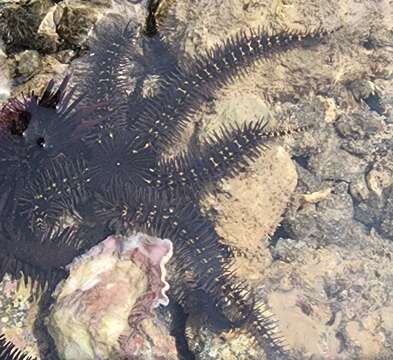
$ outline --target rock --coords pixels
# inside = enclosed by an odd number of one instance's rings
[[[249,281],[260,280],[264,271],[270,265],[271,256],[267,248],[269,235],[272,235],[280,221],[295,187],[297,178],[294,166],[284,148],[276,146],[265,153],[246,173],[239,177],[225,181],[224,186],[225,192],[205,200],[204,205],[216,213],[216,229],[227,243],[245,255],[239,255],[233,266],[239,275]],[[263,214],[270,214],[264,217]]]
[[[92,28],[93,24],[97,21],[98,13],[89,7],[82,6],[71,3],[63,7],[58,17],[56,29],[58,35],[61,43],[61,49],[75,49],[80,48],[82,44],[86,41],[89,32]]]
[[[326,188],[324,189],[316,192],[304,194],[302,197],[302,201],[306,204],[316,204],[328,198],[332,191],[332,189],[330,188]]]
[[[213,213],[216,223],[215,229],[234,250],[235,254],[232,267],[240,281],[245,281],[250,284],[260,283],[266,270],[271,265],[272,257],[267,247],[269,237],[276,229],[290,200],[297,183],[297,176],[295,166],[286,150],[277,144],[271,144],[270,148],[265,151],[250,167],[245,169],[239,176],[223,181],[217,194],[207,196],[202,202],[207,213]],[[202,126],[198,134],[201,141],[218,129],[223,123],[227,126],[252,121],[263,118],[269,120],[269,126],[274,127],[276,123],[266,105],[258,98],[252,95],[240,95],[236,96],[232,93],[224,95],[222,101],[218,102],[216,109],[217,115],[210,114],[204,117]],[[196,353],[197,359],[258,359],[262,356],[263,350],[257,347],[250,348],[250,339],[244,336],[226,334],[224,340],[207,327],[200,328],[194,324],[190,324],[188,332],[196,335],[191,337],[190,346]]]
[[[393,181],[392,175],[385,171],[380,171],[376,169],[371,169],[373,170],[369,171],[366,177],[367,184],[370,190],[374,192],[379,196],[381,196],[384,189],[391,185]]]
[[[376,151],[376,145],[381,142],[381,137],[385,128],[384,118],[376,113],[362,109],[361,111],[350,113],[342,116],[335,125],[338,134],[345,139],[342,143],[341,148],[345,150],[349,153],[358,157],[365,158],[370,158],[372,154]]]
[[[348,193],[348,185],[344,183],[338,183],[332,190],[330,195],[316,204],[306,203],[299,207],[295,203],[291,208],[284,220],[282,225],[284,230],[291,238],[305,241],[309,244],[315,242],[320,245],[334,244],[348,248],[362,243],[365,231],[359,224],[353,224],[353,205],[351,196]],[[325,190],[322,187],[321,191]]]
[[[26,50],[22,52],[15,55],[15,59],[17,63],[17,71],[22,77],[28,78],[38,71],[41,65],[41,58],[38,52],[34,50]]]
[[[307,156],[305,157],[301,156],[299,157],[295,157],[296,163],[296,168],[298,175],[298,183],[297,190],[303,194],[312,193],[316,193],[320,192],[325,185],[318,175],[313,173],[307,169],[309,157]]]
[[[368,188],[379,196],[381,196],[384,190],[389,187],[393,184],[393,151],[389,151],[385,156],[379,158],[373,163],[371,168],[366,175],[366,180]]]
[[[32,49],[37,50],[43,53],[53,53],[58,50],[73,49],[80,49],[96,20],[111,7],[112,1],[90,1],[88,4],[82,1],[74,0],[63,1],[58,4],[54,4],[51,0],[36,0],[27,2],[23,0],[20,4],[17,2],[6,5],[2,12],[0,19],[0,32],[7,47],[7,52],[15,52],[26,49]]]
[[[276,244],[272,250],[272,256],[274,260],[280,260],[288,263],[293,261],[298,258],[298,262],[302,256],[303,248],[307,247],[305,241],[296,241],[292,239],[287,239],[279,238]]]
[[[4,102],[9,98],[10,94],[9,73],[7,63],[7,57],[5,53],[4,53],[2,49],[3,47],[1,41],[0,44],[0,103]]]
[[[381,234],[386,237],[393,240],[393,186],[392,186],[384,191],[385,204],[382,209],[382,213],[381,211],[380,216],[381,221],[380,226]]]
[[[30,281],[26,284],[21,280],[13,280],[6,274],[0,284],[0,334],[4,334],[7,340],[11,341],[18,349],[29,354],[29,355],[38,357],[39,352],[36,339],[34,335],[34,325],[39,309],[38,303],[39,297],[34,298],[32,295],[33,286]]]
[[[55,79],[56,83],[59,84],[63,78],[65,73],[67,69],[67,65],[60,63],[54,56],[48,55],[44,57],[40,57],[41,67],[45,69],[45,71],[40,71],[28,79],[22,76],[16,79],[15,85],[12,89],[13,96],[21,96],[29,94],[33,91],[36,93],[41,93],[51,79]],[[16,74],[17,72],[16,68],[15,70]]]
[[[347,179],[351,180],[355,178],[360,174],[364,173],[367,163],[363,160],[356,157],[341,149],[340,142],[336,137],[330,137],[326,143],[321,144],[319,153],[312,154],[308,162],[308,169],[315,174],[317,174],[323,179],[338,180]],[[347,164],[347,166],[343,167],[343,163]]]
[[[215,213],[216,229],[226,242],[245,255],[238,258],[234,265],[240,276],[248,277],[249,282],[261,278],[264,268],[270,265],[271,257],[267,247],[267,239],[275,230],[278,225],[296,186],[297,178],[295,167],[288,153],[280,145],[272,145],[256,161],[239,176],[224,181],[217,195],[208,196],[203,203],[209,213]],[[205,118],[205,124],[200,131],[200,140],[218,130],[221,125],[240,124],[262,118],[270,121],[268,125],[274,127],[275,122],[265,104],[259,99],[252,95],[234,97],[232,95],[219,102],[216,110],[218,115],[213,119]]]
[[[195,360],[260,360],[261,358],[257,348],[253,345],[251,340],[245,335],[238,331],[229,332],[218,335],[213,332],[206,327],[198,328],[190,326],[186,329],[187,338],[190,345],[190,349],[195,355]]]
[[[349,189],[351,195],[354,200],[359,203],[365,201],[368,197],[370,193],[363,175],[361,176],[360,176],[352,182],[351,183]]]
[[[239,94],[235,96],[232,93],[230,96],[226,96],[216,104],[216,111],[221,123],[233,125],[237,123],[256,121],[263,119],[272,129],[276,125],[276,121],[273,117],[270,110],[267,105],[262,99],[252,94]],[[213,128],[216,130],[218,124],[213,121],[209,122],[206,122],[202,130],[204,134],[212,134]],[[203,138],[203,134],[200,136]]]
[[[0,33],[6,46],[7,52],[17,52],[26,49],[42,49],[46,47],[44,38],[38,36],[37,32],[41,22],[53,4],[50,0],[34,0],[28,2],[24,1],[18,2],[11,2],[10,4],[6,4],[2,11],[0,19]]]
[[[304,246],[293,246],[296,242],[284,240],[286,252],[292,255],[291,262],[275,261],[265,274],[264,284],[272,311],[279,322],[281,331],[289,347],[293,349],[297,359],[361,359],[365,358],[376,359],[388,351],[391,337],[390,330],[381,333],[380,323],[392,306],[388,280],[392,274],[392,269],[388,265],[393,249],[393,244],[385,241],[376,235],[372,234],[373,243],[369,241],[369,246],[360,250],[342,249],[332,246],[317,249]],[[384,326],[390,329],[391,324],[387,318]]]
[[[47,10],[46,14],[42,20],[37,31],[38,35],[47,39],[48,45],[50,42],[54,52],[58,47],[59,43],[59,36],[57,32],[57,27],[59,24],[62,14],[62,7],[56,4]]]
[[[393,184],[382,191],[381,196],[374,192],[372,192],[366,201],[358,204],[355,208],[354,215],[355,219],[371,228],[375,228],[383,236],[389,239],[393,239]]]
[[[339,353],[340,347],[339,341],[335,335],[335,329],[338,325],[329,328],[325,325],[329,320],[331,313],[328,305],[319,303],[316,308],[314,303],[311,299],[303,297],[301,292],[296,289],[292,290],[272,293],[269,297],[269,301],[276,316],[280,321],[280,328],[288,344],[292,349],[297,350],[302,354],[302,358],[310,358],[311,354],[321,359],[329,353],[335,354]]]
[[[370,33],[367,38],[363,44],[367,49],[374,49],[382,47],[386,47],[390,46],[393,42],[393,37],[391,33],[389,32],[385,32],[382,28],[378,28],[374,27],[376,28],[371,29]]]
[[[83,1],[69,0],[54,3],[52,0],[37,0],[29,1],[23,0],[19,2],[9,2],[0,9],[0,30],[5,46],[5,52],[9,55],[15,54],[15,59],[9,61],[9,68],[12,77],[16,78],[15,87],[12,92],[16,95],[25,94],[38,89],[44,84],[60,73],[64,76],[66,68],[55,69],[53,65],[53,59],[63,64],[68,64],[85,49],[85,44],[88,34],[98,19],[110,9],[113,5],[112,1],[91,1],[87,3]],[[140,7],[144,7],[139,4],[131,6]]]
[[[73,50],[64,50],[56,53],[55,56],[57,60],[64,64],[68,64],[77,56],[77,52]]]
[[[354,209],[354,218],[358,221],[370,227],[375,226],[379,221],[379,217],[382,210],[384,206],[384,200],[375,193],[370,193],[366,200],[358,204]]]
[[[365,99],[376,92],[376,88],[374,84],[370,81],[363,79],[359,79],[349,82],[348,87],[352,93],[355,99],[358,101]]]
[[[381,117],[369,112],[357,112],[355,113],[347,114],[342,116],[336,123],[336,128],[338,132],[342,137],[356,140],[361,139],[375,135],[379,132],[382,131],[384,123]]]
[[[377,334],[375,328],[370,331],[367,328],[366,330],[361,322],[351,321],[347,323],[345,329],[346,335],[349,340],[354,343],[354,345],[360,348],[359,355],[362,358],[369,358],[377,354],[381,353],[382,349],[382,345],[385,340],[383,336]]]
[[[154,316],[154,311],[160,304],[165,305],[169,302],[164,292],[170,287],[165,280],[165,265],[172,253],[172,246],[170,240],[162,240],[139,233],[129,237],[111,236],[77,259],[69,266],[70,275],[66,281],[58,286],[55,292],[56,301],[50,313],[48,325],[62,359],[94,360],[99,358],[122,359],[127,356],[136,359],[156,359],[161,358],[177,360],[175,344],[163,322]]]

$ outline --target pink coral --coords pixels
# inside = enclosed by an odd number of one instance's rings
[[[59,349],[66,359],[78,357],[86,359],[123,358],[138,356],[144,356],[147,350],[158,356],[175,347],[170,340],[163,343],[165,349],[160,350],[160,346],[156,346],[156,339],[158,344],[165,335],[164,325],[155,322],[153,310],[160,305],[167,305],[169,301],[165,293],[170,288],[165,279],[166,273],[165,266],[172,255],[172,243],[168,240],[153,237],[140,233],[128,237],[111,236],[74,261],[70,266],[70,276],[56,291],[57,300],[49,320],[49,327]],[[145,319],[153,320],[146,326]]]
[[[130,329],[128,333],[122,334],[119,338],[120,351],[121,355],[137,355],[142,349],[144,344],[142,332],[140,330],[140,325],[143,320],[151,315],[151,310],[161,305],[166,305],[170,302],[165,293],[169,288],[169,284],[165,280],[166,271],[165,265],[169,260],[172,255],[172,243],[168,241],[164,243],[165,239],[159,243],[156,239],[139,233],[135,237],[135,244],[128,244],[131,248],[131,258],[142,267],[148,276],[151,289],[138,298],[128,318]]]

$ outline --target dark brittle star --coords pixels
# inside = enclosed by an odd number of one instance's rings
[[[248,65],[327,35],[327,31],[283,32],[272,35],[261,29],[238,34],[193,61],[187,69],[175,65],[171,72],[162,74],[162,83],[156,96],[135,102],[135,96],[128,89],[128,72],[135,45],[135,32],[129,24],[125,26],[110,25],[104,28],[93,45],[88,60],[89,68],[77,91],[68,89],[68,76],[56,91],[51,81],[42,96],[33,95],[21,100],[12,99],[0,112],[1,141],[0,152],[1,207],[0,264],[0,280],[7,272],[15,278],[31,279],[42,287],[47,283],[51,290],[59,280],[68,276],[65,268],[75,258],[114,232],[142,231],[158,237],[171,239],[174,243],[173,270],[180,279],[185,272],[192,273],[194,283],[191,290],[186,283],[172,285],[171,296],[180,304],[186,304],[188,292],[200,290],[232,327],[241,326],[270,354],[290,356],[263,301],[256,300],[247,284],[240,283],[229,269],[233,253],[216,232],[213,223],[200,210],[199,201],[204,194],[222,180],[233,176],[259,156],[272,138],[304,130],[300,128],[267,131],[263,120],[232,127],[226,127],[206,140],[200,147],[170,159],[163,159],[160,154],[176,143],[195,112],[219,88],[228,84],[237,76],[245,73]],[[0,337],[0,356],[14,360],[24,359],[25,354],[15,352],[12,344]],[[165,48],[157,35],[151,39],[144,39],[148,46]],[[156,32],[152,27],[148,27],[150,36]]]

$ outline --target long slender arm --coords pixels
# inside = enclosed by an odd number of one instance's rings
[[[136,57],[135,32],[130,23],[125,23],[123,18],[114,16],[100,25],[95,37],[89,45],[90,53],[78,63],[74,70],[73,78],[80,78],[77,84],[77,92],[83,94],[83,100],[79,106],[79,111],[82,111],[83,125],[86,129],[91,129],[89,140],[97,141],[115,128],[126,125],[128,109],[127,98],[132,89],[132,72],[133,67],[132,59]]]
[[[11,341],[7,340],[4,334],[0,334],[0,358],[6,360],[38,360],[34,357],[30,356],[25,352],[24,352],[16,347]]]
[[[153,179],[151,185],[158,189],[172,192],[173,194],[197,195],[201,192],[208,189],[207,185],[215,184],[223,179],[233,177],[239,174],[240,170],[256,159],[268,146],[269,141],[276,137],[279,137],[298,132],[303,131],[305,127],[271,130],[273,131],[265,130],[266,122],[261,120],[230,128],[224,128],[218,133],[216,133],[206,140],[200,151],[191,151],[167,161],[163,161],[158,170],[156,175]]]
[[[122,189],[113,189],[113,193],[103,193],[97,205],[102,210],[97,214],[100,219],[110,221],[116,217],[118,224],[122,223],[125,229],[130,227],[163,238],[169,238],[174,244],[174,257],[177,274],[189,271],[194,274],[196,288],[202,290],[216,305],[221,312],[228,316],[233,323],[244,324],[251,335],[255,337],[266,350],[285,355],[286,351],[280,337],[275,330],[275,323],[266,313],[267,308],[263,302],[253,300],[250,289],[245,285],[240,283],[228,269],[229,264],[232,254],[228,246],[222,243],[222,239],[215,231],[213,223],[203,216],[192,202],[180,202],[154,190],[150,192],[137,192],[128,186]]]
[[[264,30],[252,31],[249,35],[242,33],[228,39],[223,46],[217,46],[212,50],[192,61],[193,65],[186,69],[179,68],[167,76],[164,80],[165,84],[162,88],[160,94],[156,97],[147,101],[145,105],[146,110],[141,113],[138,121],[135,125],[138,130],[152,137],[152,144],[161,150],[176,141],[184,128],[203,102],[214,94],[217,89],[230,82],[240,74],[246,73],[247,65],[259,60],[267,59],[274,55],[302,45],[311,40],[325,36],[327,32],[318,30],[307,32],[281,32],[273,36],[268,35]]]

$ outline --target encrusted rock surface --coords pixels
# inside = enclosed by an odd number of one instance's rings
[[[54,295],[55,302],[48,319],[48,326],[57,346],[61,359],[70,360],[122,359],[126,358],[141,359],[157,359],[162,358],[175,360],[177,357],[174,339],[170,337],[165,323],[153,314],[158,306],[169,304],[165,292],[170,288],[166,280],[166,271],[165,266],[172,254],[172,245],[170,241],[151,237],[139,233],[129,237],[113,236],[108,238],[71,263],[69,277],[57,287]]]
[[[39,297],[32,295],[33,284],[29,283],[25,284],[23,280],[12,280],[7,274],[0,284],[0,334],[4,334],[5,338],[10,341],[21,350],[26,352],[32,356],[38,356],[39,352],[34,334],[34,324],[39,310],[38,303]]]
[[[70,62],[85,52],[85,43],[89,33],[97,21],[112,8],[112,0],[92,1],[66,0],[62,1],[42,0],[23,0],[19,1],[8,1],[0,5],[0,40],[3,44],[8,57],[7,61],[13,82],[13,94],[27,93],[33,90],[39,90],[52,78],[62,78]]]
[[[218,334],[207,327],[203,326],[200,327],[190,326],[186,331],[190,344],[190,350],[195,353],[197,359],[214,360],[262,360],[259,349],[255,347],[252,341],[247,336],[237,331]]]

